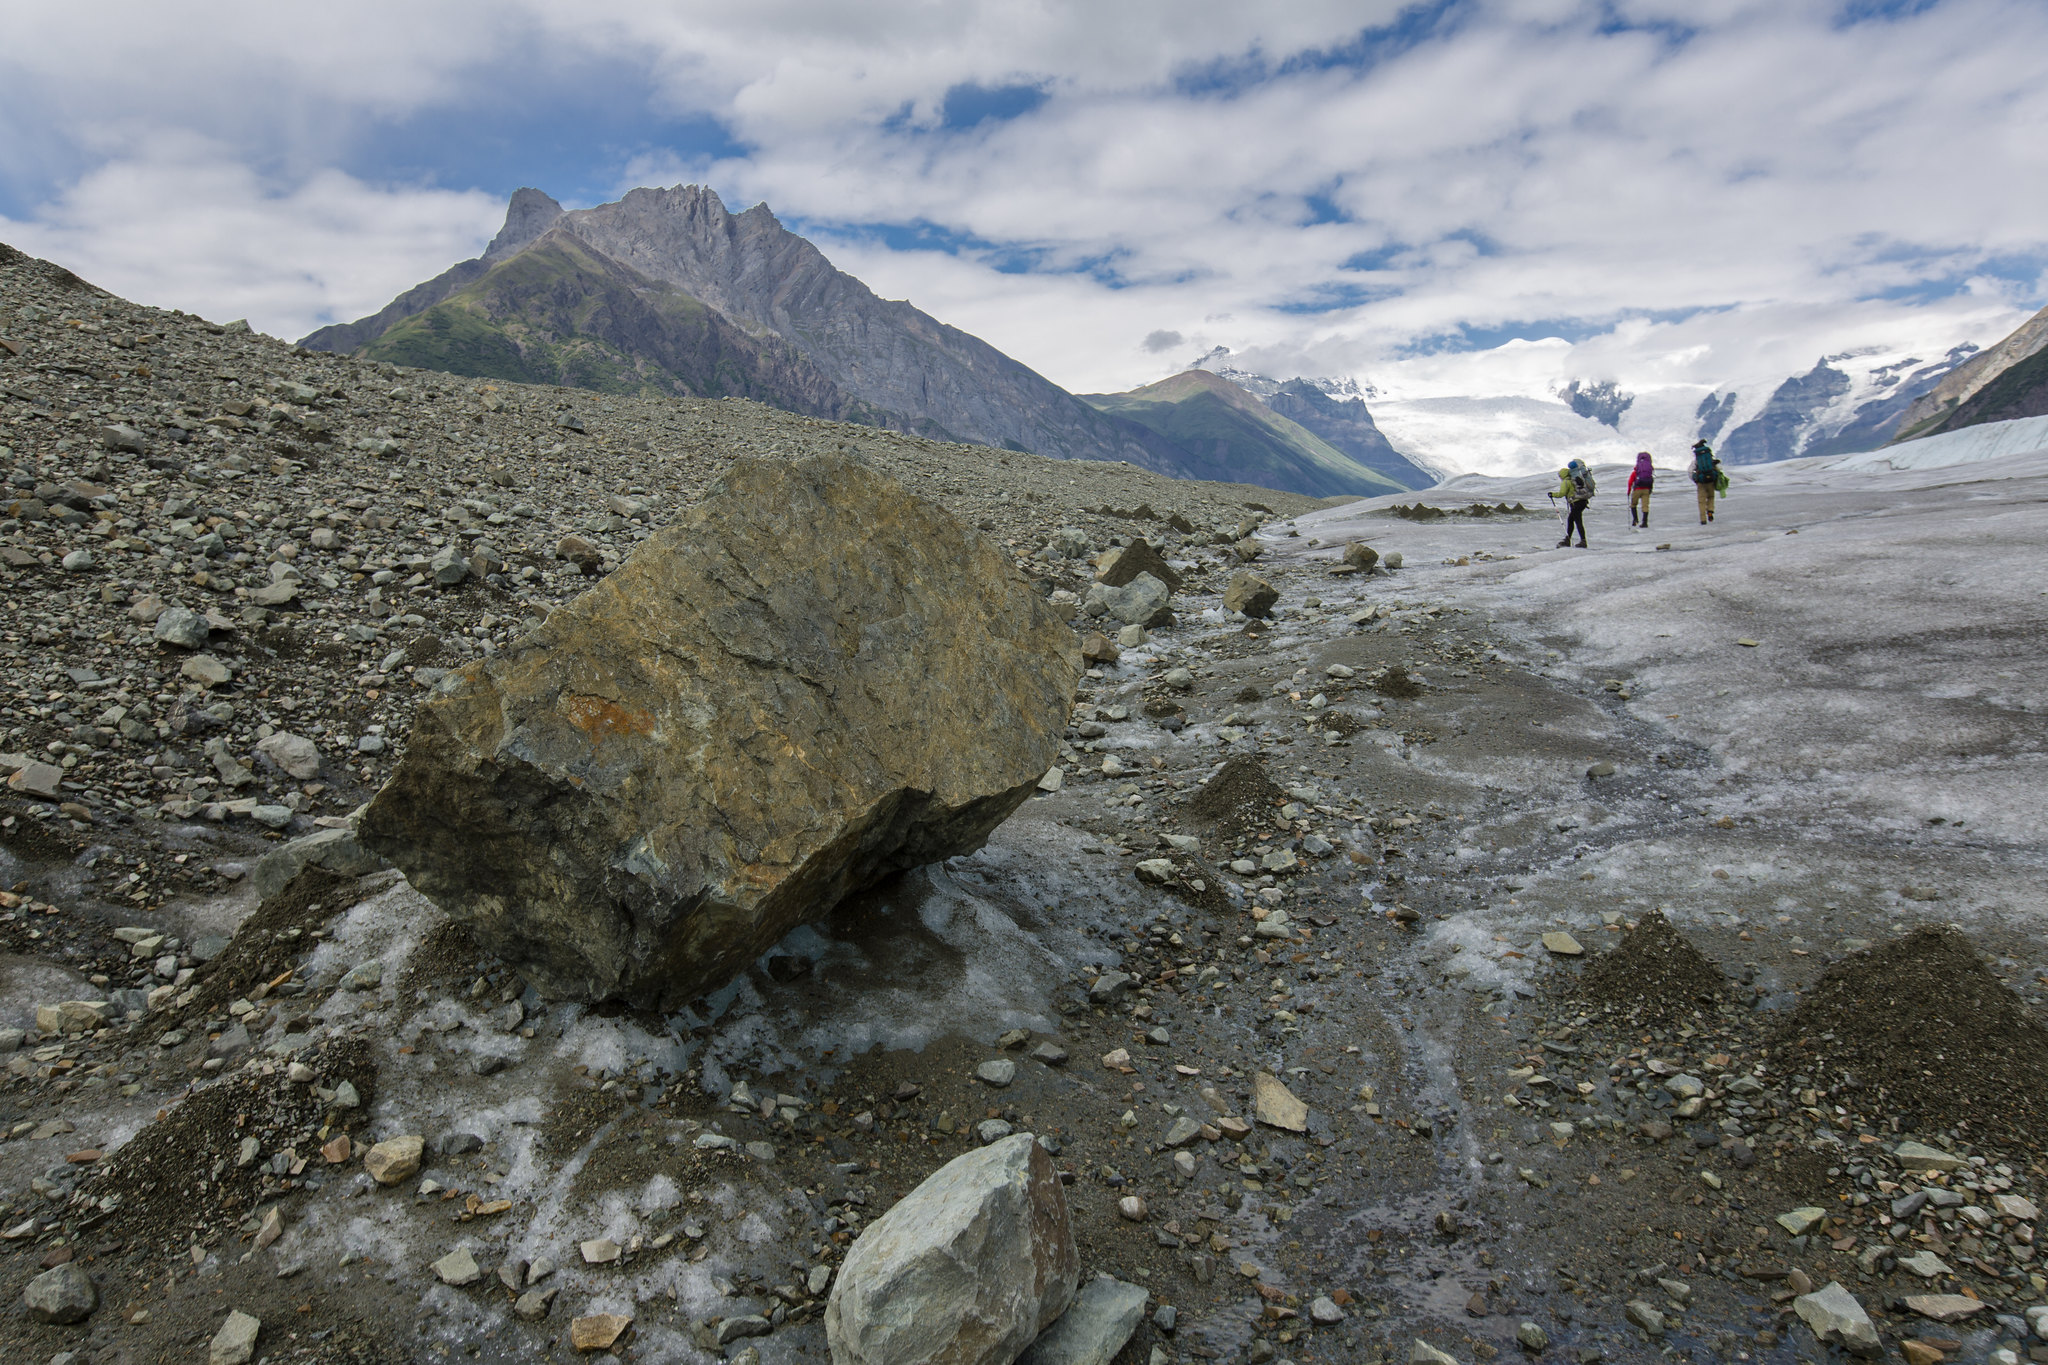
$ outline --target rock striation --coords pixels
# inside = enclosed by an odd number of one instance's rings
[[[737,463],[687,518],[655,534],[619,570],[500,654],[452,674],[419,710],[404,762],[359,821],[359,838],[548,995],[671,1007],[723,983],[792,929],[882,876],[972,850],[1033,791],[1057,756],[1081,662],[1072,633],[987,541],[895,482],[842,455]]]

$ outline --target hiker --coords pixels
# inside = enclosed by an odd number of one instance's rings
[[[1716,491],[1725,487],[1726,477],[1711,447],[1705,439],[1697,439],[1692,447],[1693,463],[1691,477],[1696,487],[1700,524],[1708,524],[1714,520]]]
[[[1560,485],[1555,496],[1564,498],[1568,508],[1564,538],[1557,543],[1559,548],[1570,547],[1573,530],[1576,526],[1578,537],[1578,548],[1587,548],[1584,513],[1595,493],[1595,482],[1590,470],[1583,461],[1575,459],[1559,471]]]
[[[1630,515],[1632,527],[1647,528],[1650,498],[1654,481],[1653,459],[1648,451],[1638,453],[1634,467],[1629,476],[1627,487]]]

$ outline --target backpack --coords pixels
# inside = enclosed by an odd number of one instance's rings
[[[1592,499],[1595,493],[1595,481],[1589,468],[1581,468],[1570,472],[1569,477],[1573,487],[1573,500],[1586,501]]]
[[[1706,448],[1699,448],[1695,453],[1693,478],[1695,482],[1704,483],[1714,482],[1719,476],[1719,468],[1712,451]]]

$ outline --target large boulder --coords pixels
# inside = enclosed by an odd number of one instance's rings
[[[37,1275],[28,1281],[23,1293],[23,1300],[29,1316],[39,1323],[69,1325],[83,1321],[95,1311],[100,1301],[97,1287],[83,1268],[73,1263],[65,1263]]]
[[[868,1227],[851,1249],[836,1279],[825,1315],[826,1338],[835,1365],[1006,1365],[1069,1308],[1079,1280],[1078,1260],[1062,1189],[1051,1160],[1031,1134],[1017,1134],[955,1159],[937,1171]]]
[[[1278,600],[1278,593],[1266,579],[1241,569],[1229,578],[1223,597],[1225,608],[1255,618],[1267,617]]]
[[[1139,573],[1125,585],[1113,587],[1103,583],[1092,583],[1083,604],[1100,603],[1104,614],[1129,624],[1156,627],[1173,624],[1173,616],[1170,604],[1170,590],[1165,583],[1149,573]]]
[[[840,456],[736,463],[686,519],[655,534],[610,576],[501,653],[449,675],[419,709],[403,762],[358,822],[358,837],[546,994],[670,1008],[721,985],[797,925],[884,876],[975,849],[1034,789],[1057,757],[1081,663],[1072,634],[988,540],[868,467]]]
[[[1177,592],[1182,586],[1182,578],[1146,539],[1139,538],[1127,546],[1109,551],[1103,556],[1096,569],[1095,580],[1109,587],[1121,587],[1129,584],[1141,573],[1149,573],[1160,581],[1171,591]]]

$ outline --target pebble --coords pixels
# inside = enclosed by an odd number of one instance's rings
[[[230,1314],[211,1340],[209,1347],[208,1365],[245,1365],[252,1359],[262,1324],[258,1318],[235,1309]]]
[[[443,1283],[457,1287],[462,1287],[472,1284],[481,1279],[483,1274],[469,1249],[460,1247],[432,1263],[432,1270]]]
[[[1794,1237],[1806,1235],[1819,1225],[1826,1216],[1826,1212],[1823,1208],[1809,1206],[1799,1208],[1777,1216],[1775,1220],[1789,1234]]]
[[[633,1318],[629,1315],[613,1313],[601,1313],[573,1319],[570,1330],[570,1345],[579,1352],[608,1350],[632,1324]]]
[[[1318,1295],[1309,1304],[1309,1315],[1312,1322],[1324,1326],[1332,1326],[1346,1321],[1346,1313],[1328,1296]]]
[[[387,1186],[397,1185],[420,1171],[425,1143],[423,1136],[414,1134],[402,1136],[374,1144],[365,1156],[365,1169],[377,1183]]]

